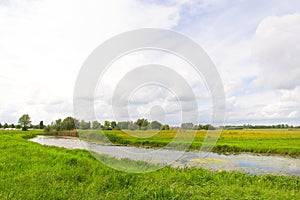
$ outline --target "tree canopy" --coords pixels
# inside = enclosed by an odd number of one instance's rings
[[[21,125],[23,131],[24,129],[24,131],[28,130],[28,128],[31,124],[31,120],[28,114],[23,114],[25,115],[22,115],[19,119],[18,123]]]

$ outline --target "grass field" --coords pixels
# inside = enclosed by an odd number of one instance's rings
[[[212,150],[216,152],[244,152],[263,153],[287,155],[300,156],[300,129],[274,129],[254,130],[248,129],[250,130],[223,130],[216,144]],[[162,147],[168,144],[177,134],[177,130],[162,131],[158,132],[150,131],[128,131],[124,132],[119,130],[114,130],[110,131],[103,131],[112,143],[118,144],[140,146]],[[204,138],[206,134],[206,131],[202,130],[196,133],[193,141],[189,149],[200,149]],[[78,132],[82,136],[90,135],[92,137],[101,139],[102,131],[81,131]],[[178,137],[180,142],[180,136],[184,142],[187,135],[192,135],[192,131],[183,131]]]
[[[154,172],[143,174],[133,174],[116,171],[104,165],[93,157],[89,152],[82,150],[69,150],[62,148],[43,146],[26,140],[37,134],[41,134],[41,131],[30,131],[26,132],[16,131],[0,131],[0,199],[300,199],[300,178],[292,177],[282,177],[269,175],[257,176],[252,176],[241,173],[233,172],[222,172],[212,173],[203,169],[175,169],[168,167]],[[129,167],[136,164],[136,162],[125,160],[117,160],[110,158],[104,158],[112,160],[110,162],[119,162],[125,167]],[[250,132],[248,138],[252,138]],[[146,165],[143,167],[152,167]]]

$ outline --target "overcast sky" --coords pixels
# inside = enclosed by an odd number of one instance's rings
[[[84,61],[95,48],[111,37],[126,31],[141,28],[161,28],[173,30],[188,36],[203,47],[215,64],[223,81],[226,97],[226,124],[271,124],[284,123],[300,125],[300,0],[171,0],[162,1],[146,0],[99,1],[95,0],[84,1],[78,0],[0,0],[0,122],[16,123],[22,114],[29,113],[34,124],[42,120],[47,123],[73,114],[73,94],[75,82],[79,71]],[[199,102],[200,123],[209,122],[211,113],[210,96],[204,82],[191,71],[182,68],[186,63],[169,55],[150,51],[135,53],[118,60],[107,72],[101,81],[107,90],[96,90],[98,98],[95,104],[97,116],[101,122],[105,119],[113,120],[109,103],[113,90],[123,76],[135,66],[150,63],[158,63],[174,67],[190,84]],[[172,101],[172,93],[164,89],[148,86],[134,92],[130,107],[130,115],[132,120],[138,117],[148,117],[152,107],[158,113],[166,114],[165,118],[154,118],[173,124],[179,123],[180,107],[177,102]],[[157,105],[166,110],[161,110]]]

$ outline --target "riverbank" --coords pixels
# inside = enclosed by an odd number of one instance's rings
[[[126,173],[114,170],[104,165],[93,157],[88,151],[82,150],[70,150],[63,148],[44,146],[28,141],[27,139],[41,133],[37,131],[20,132],[22,131],[0,131],[0,199],[111,199],[200,199],[300,199],[300,179],[295,177],[281,177],[269,175],[253,176],[235,172],[220,172],[212,173],[203,169],[175,169],[168,167],[162,169],[154,172],[143,174],[136,174]],[[111,159],[111,162],[122,162],[122,166],[129,167],[137,163],[129,160],[119,160]],[[151,167],[151,165],[145,165],[145,167]]]

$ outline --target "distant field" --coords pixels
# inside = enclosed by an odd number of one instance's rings
[[[255,129],[250,129],[248,130],[223,130],[216,144],[212,150],[216,152],[249,152],[258,153],[281,154],[287,155],[300,156],[300,129],[265,129],[261,130]],[[161,131],[157,132],[153,131],[130,131],[126,130],[126,133],[119,130],[112,130],[110,131],[104,131],[104,132],[111,142],[116,144],[140,146],[162,147],[170,143],[177,134],[177,130]],[[196,131],[194,139],[189,149],[200,149],[204,138],[206,134],[206,130]],[[88,137],[102,139],[103,132],[92,130],[86,131],[80,130],[79,132],[81,136],[85,136],[90,135]],[[186,137],[193,137],[193,131],[185,131],[180,133],[178,141],[181,141],[180,137],[182,137],[182,141],[185,141]]]
[[[288,177],[267,175],[257,176],[253,176],[242,173],[234,172],[219,172],[213,173],[203,169],[176,169],[169,167],[153,172],[144,174],[133,174],[117,171],[110,168],[95,159],[88,151],[82,150],[70,150],[63,148],[44,146],[28,141],[28,139],[42,133],[41,131],[30,131],[26,132],[18,131],[0,131],[0,199],[300,199],[300,180],[296,177]],[[124,167],[128,168],[141,163],[128,160],[119,160],[103,157],[113,162],[117,162]],[[144,164],[143,167],[151,167],[151,165]],[[167,137],[168,133],[160,133]],[[249,132],[249,138],[253,135]],[[198,137],[200,138],[202,133],[199,133]]]

